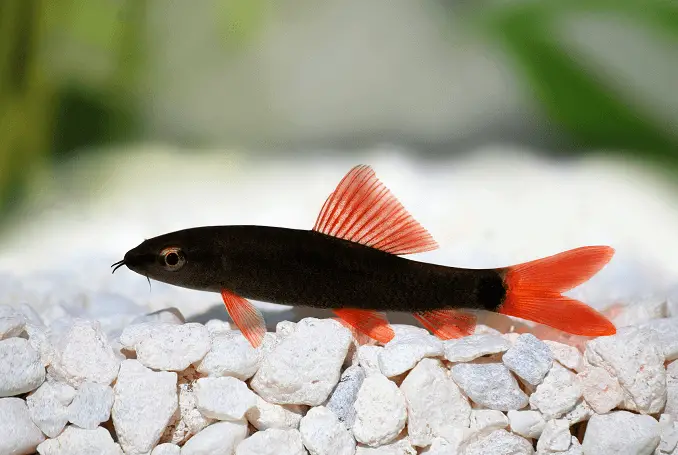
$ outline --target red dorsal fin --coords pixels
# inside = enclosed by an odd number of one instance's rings
[[[247,300],[227,290],[222,290],[221,295],[228,313],[231,318],[242,333],[255,349],[260,346],[266,333],[264,318],[259,310]]]
[[[326,201],[312,230],[372,247],[390,253],[400,255],[416,253],[434,250],[439,246],[432,237],[406,210],[402,205],[378,179],[370,166],[360,165],[349,171]]]
[[[416,313],[412,314],[424,327],[443,340],[459,338],[473,334],[476,324],[477,319],[475,315],[451,309],[442,309]]]
[[[341,320],[361,334],[369,337],[383,344],[387,343],[393,338],[395,334],[384,315],[373,310],[351,309],[333,309],[334,312]]]

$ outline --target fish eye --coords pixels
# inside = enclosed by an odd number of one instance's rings
[[[159,258],[161,263],[166,270],[171,271],[176,271],[180,269],[186,263],[185,257],[183,253],[180,248],[172,247],[163,249],[160,253]]]

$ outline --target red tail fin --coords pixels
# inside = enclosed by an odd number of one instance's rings
[[[588,280],[607,264],[614,254],[614,249],[604,246],[590,246],[570,250],[556,255],[506,268],[505,282],[507,287],[507,293],[504,303],[498,308],[500,313],[525,319],[544,324],[576,335],[593,336],[613,335],[617,332],[615,326],[599,312],[579,301],[560,295]]]

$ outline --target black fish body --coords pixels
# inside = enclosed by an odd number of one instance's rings
[[[192,268],[192,261],[196,262],[196,271],[183,286],[192,289],[217,292],[227,289],[245,298],[282,304],[320,308],[354,308],[383,311],[424,311],[446,308],[469,308],[493,310],[499,306],[505,294],[502,276],[497,270],[461,269],[414,261],[353,242],[312,231],[260,226],[211,226],[184,230],[153,239],[159,251],[166,247],[189,245],[205,242],[204,251],[192,251],[187,247],[181,247],[185,252],[186,268]],[[135,263],[133,249],[124,261],[132,268]],[[174,276],[170,274],[167,282],[175,284]]]
[[[603,246],[583,247],[522,264],[496,269],[463,269],[414,261],[400,256],[432,250],[438,247],[430,234],[413,218],[367,166],[357,166],[348,173],[325,202],[312,231],[260,226],[215,226],[186,229],[149,239],[127,252],[116,268],[123,265],[148,278],[191,289],[221,293],[229,315],[254,347],[260,344],[266,331],[263,316],[247,299],[290,305],[332,309],[343,324],[382,343],[388,342],[394,336],[383,311],[409,311],[425,327],[444,340],[473,333],[476,318],[461,309],[489,310],[542,323],[576,334],[591,336],[612,334],[617,331],[610,321],[584,303],[565,297],[561,294],[584,282],[600,270],[612,257],[614,249]]]

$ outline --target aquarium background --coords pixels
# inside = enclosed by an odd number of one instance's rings
[[[0,4],[0,269],[16,274],[35,269],[60,270],[71,278],[119,290],[128,285],[147,287],[146,280],[128,271],[112,278],[107,267],[143,239],[177,229],[208,224],[261,224],[310,229],[327,194],[353,164],[368,163],[440,243],[442,249],[423,258],[458,266],[501,266],[583,244],[602,243],[614,245],[623,259],[615,283],[629,282],[622,277],[667,275],[670,282],[678,271],[678,188],[675,184],[678,167],[678,3],[658,0],[483,1],[233,0],[172,1],[160,0],[3,0]],[[153,286],[154,299],[163,288]]]

